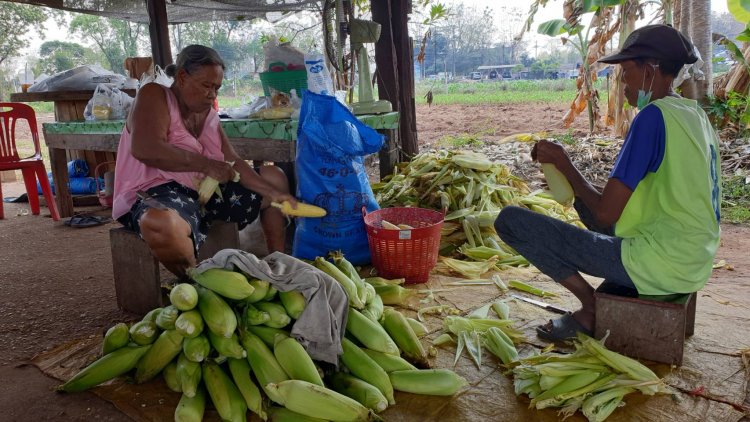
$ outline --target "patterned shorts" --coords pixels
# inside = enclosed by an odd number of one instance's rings
[[[151,208],[175,210],[192,228],[192,237],[196,253],[206,238],[206,234],[214,221],[237,222],[239,230],[252,222],[259,216],[262,199],[261,195],[246,188],[239,183],[231,182],[219,186],[223,195],[213,195],[203,208],[199,205],[197,192],[174,181],[165,184],[154,186],[145,192],[151,197],[143,199],[139,197],[131,208],[129,212],[117,219],[126,228],[140,234],[139,220],[145,211]]]

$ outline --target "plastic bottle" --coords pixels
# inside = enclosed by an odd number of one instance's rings
[[[550,191],[554,199],[559,203],[565,205],[572,203],[574,196],[574,192],[566,177],[551,163],[542,163],[541,166]]]

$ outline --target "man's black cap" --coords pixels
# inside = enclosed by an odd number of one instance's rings
[[[695,63],[698,59],[694,52],[693,44],[682,34],[671,26],[658,24],[646,26],[635,30],[627,37],[620,52],[597,60],[603,63],[619,63],[627,60],[651,58],[689,64]]]

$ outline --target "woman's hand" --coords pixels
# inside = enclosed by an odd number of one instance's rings
[[[571,161],[563,146],[555,142],[545,140],[541,140],[536,143],[532,149],[531,154],[532,159],[541,163],[551,163],[560,168],[565,163]]]
[[[219,183],[226,183],[234,179],[235,175],[235,171],[232,165],[226,162],[207,158],[206,159],[200,171],[206,175],[211,177],[219,181]]]

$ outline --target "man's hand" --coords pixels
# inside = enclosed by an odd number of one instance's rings
[[[226,162],[207,158],[204,163],[200,171],[206,175],[212,177],[223,184],[234,179],[235,175],[235,171],[232,165]]]
[[[559,169],[563,164],[571,162],[570,158],[562,145],[555,142],[551,142],[546,140],[541,140],[536,143],[532,149],[531,154],[532,159],[541,163],[552,163]]]

